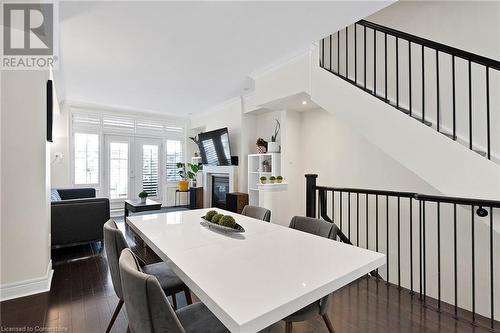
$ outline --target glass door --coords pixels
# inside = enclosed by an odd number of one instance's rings
[[[111,203],[112,209],[122,207],[125,199],[129,198],[132,191],[130,179],[132,174],[130,159],[131,161],[131,147],[130,138],[119,136],[107,136],[105,138],[105,152],[106,156],[105,175],[104,180],[106,185],[106,189]]]
[[[160,139],[146,138],[136,138],[135,141],[135,190],[134,196],[137,196],[138,193],[144,190],[148,193],[148,198],[162,202],[161,201],[161,191],[160,170],[162,145]]]

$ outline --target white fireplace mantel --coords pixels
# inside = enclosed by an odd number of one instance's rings
[[[237,192],[237,178],[238,166],[219,166],[203,165],[203,195],[204,207],[207,208],[211,207],[212,197],[212,176],[216,176],[219,175],[224,176],[228,176],[229,180],[229,192]]]

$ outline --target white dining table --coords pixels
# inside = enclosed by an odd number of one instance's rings
[[[227,234],[214,231],[200,224],[204,215],[209,209],[200,209],[163,213],[132,216],[126,217],[126,222],[162,260],[170,264],[179,277],[231,332],[256,332],[269,326],[309,304],[363,276],[386,263],[383,254],[349,245],[275,224],[265,222],[252,218],[218,209],[220,213],[232,215],[246,231],[240,234]]]

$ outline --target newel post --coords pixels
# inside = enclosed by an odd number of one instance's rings
[[[316,203],[316,180],[318,176],[317,174],[307,174],[305,175],[306,179],[306,216],[309,217],[316,217],[315,211]]]

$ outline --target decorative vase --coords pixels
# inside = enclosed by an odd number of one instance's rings
[[[262,184],[266,184],[266,180],[260,180],[261,185]]]
[[[186,192],[188,190],[189,182],[190,181],[184,180],[180,180],[178,183],[178,190],[182,192]]]
[[[274,179],[270,179],[270,183],[273,184],[274,184],[276,180]]]
[[[262,154],[266,153],[266,147],[264,146],[257,146],[257,150],[258,154]]]
[[[144,198],[140,198],[141,204],[145,204],[147,199],[147,197],[142,197]]]
[[[276,179],[277,184],[278,183],[282,183],[283,179]]]
[[[279,143],[277,142],[268,142],[268,152],[271,153],[278,153],[280,149]]]

